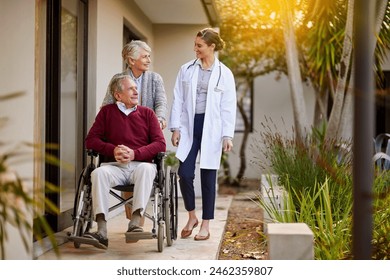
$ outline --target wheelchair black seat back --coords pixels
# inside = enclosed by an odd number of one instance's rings
[[[157,238],[158,251],[162,253],[164,246],[164,239],[166,239],[167,245],[171,246],[173,242],[177,237],[178,215],[177,206],[178,208],[177,185],[177,173],[169,166],[165,165],[165,153],[159,153],[154,160],[157,167],[157,172],[151,194],[151,212],[145,212],[144,216],[152,221],[153,226],[151,232],[146,232],[135,234],[126,233],[126,241],[145,239]],[[93,240],[83,237],[92,227],[93,221],[92,203],[93,204],[91,191],[93,187],[91,183],[91,174],[94,169],[100,165],[102,158],[97,152],[91,150],[87,150],[88,160],[88,164],[82,171],[79,178],[74,202],[73,217],[73,231],[69,234],[68,239],[74,242],[74,247],[79,248],[81,244],[88,244],[95,245]],[[127,204],[132,205],[132,195],[128,198],[124,198],[117,193],[117,191],[124,192],[133,192],[135,185],[120,185],[113,187],[110,193],[118,202],[109,208],[109,212]]]

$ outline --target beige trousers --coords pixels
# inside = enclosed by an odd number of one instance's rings
[[[102,164],[100,167],[95,169],[91,174],[93,209],[94,216],[103,212],[107,220],[109,205],[109,192],[111,188],[117,185],[128,184],[134,183],[133,202],[132,212],[133,212],[139,209],[142,216],[144,212],[151,195],[154,179],[157,173],[157,169],[155,164],[151,163],[133,161],[127,164],[120,164],[116,162]]]

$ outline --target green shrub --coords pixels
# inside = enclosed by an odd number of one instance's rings
[[[273,132],[270,125],[263,124],[264,131],[260,135],[258,147],[261,153],[259,157],[262,169],[279,176],[280,185],[284,186],[288,184],[296,192],[297,196],[292,199],[298,208],[299,195],[308,192],[316,192],[315,188],[328,180],[331,198],[331,202],[334,206],[343,209],[347,207],[349,202],[338,198],[351,193],[352,187],[352,179],[351,172],[352,168],[351,157],[349,153],[350,143],[341,142],[336,140],[326,142],[324,139],[324,128],[321,130],[314,130],[312,134],[308,139],[305,146],[295,141],[293,137],[286,137],[278,132]]]
[[[255,146],[260,153],[259,162],[260,167],[270,173],[278,175],[279,180],[278,184],[284,187],[286,191],[281,211],[271,202],[267,202],[259,195],[258,203],[271,218],[275,222],[285,223],[290,222],[299,222],[306,223],[314,233],[314,243],[315,259],[326,260],[352,259],[352,242],[353,188],[351,171],[352,167],[350,143],[341,143],[335,140],[326,142],[324,136],[325,129],[314,130],[304,146],[295,142],[293,138],[285,137],[277,132],[272,132],[271,125],[263,125],[264,131],[259,138],[263,145]],[[390,259],[390,253],[390,171],[381,172],[377,171],[374,178],[373,187],[373,210],[372,259]],[[272,197],[273,186],[271,180],[268,180],[271,186],[270,192]]]
[[[383,171],[375,174],[374,185],[373,216],[373,236],[372,245],[373,249],[372,256],[373,259],[388,260],[390,259],[390,191],[390,171]]]
[[[345,259],[350,257],[352,210],[352,203],[350,203],[348,208],[342,210],[332,208],[331,198],[329,186],[329,181],[325,181],[322,185],[319,185],[311,190],[303,191],[298,195],[292,187],[288,184],[285,186],[286,192],[283,198],[283,207],[280,211],[273,203],[267,203],[260,194],[256,203],[266,212],[273,222],[288,223],[306,223],[313,232],[314,236],[314,251],[315,259],[322,260],[330,260]],[[273,186],[270,187],[272,192]],[[350,194],[349,201],[352,195]]]

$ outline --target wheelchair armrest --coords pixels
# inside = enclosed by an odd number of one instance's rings
[[[87,155],[89,156],[96,157],[100,154],[96,151],[91,149],[87,149]]]
[[[156,161],[160,161],[165,157],[166,153],[164,152],[160,152],[156,155],[155,159]]]
[[[164,152],[159,152],[155,157],[153,161],[157,166],[158,171],[159,170],[162,169],[164,165],[163,164],[165,156],[166,158],[166,153]]]

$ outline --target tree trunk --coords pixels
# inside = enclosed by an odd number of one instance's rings
[[[339,130],[338,134],[342,141],[348,141],[348,142],[352,140],[353,130],[353,93],[354,75],[354,70],[352,67],[351,77],[348,89],[346,94],[341,117],[339,126]],[[351,65],[354,66],[354,64]]]
[[[242,141],[240,149],[240,167],[234,182],[235,185],[240,185],[241,182],[244,176],[246,168],[246,147],[249,135],[249,128],[247,127],[245,127],[245,131],[244,132]]]
[[[338,133],[343,107],[347,81],[348,76],[351,62],[352,47],[353,45],[352,41],[353,27],[354,0],[349,0],[348,5],[347,18],[343,46],[343,50],[340,63],[340,67],[338,75],[336,91],[335,92],[333,104],[325,136],[325,140],[336,139],[338,138]]]
[[[375,29],[376,35],[379,35],[386,12],[386,11],[388,4],[388,0],[379,0],[378,2],[377,0],[376,12],[376,16]],[[376,40],[375,43],[376,45]]]
[[[352,70],[351,77],[349,85],[344,102],[343,107],[342,113],[340,121],[338,135],[344,140],[351,140],[353,131],[352,132],[353,114],[353,94],[352,90],[354,86],[354,79],[353,81],[355,66],[354,68],[355,63],[352,61]],[[388,4],[388,0],[382,0],[377,4],[376,11],[376,16],[375,31],[376,35],[379,35],[385,15]],[[376,41],[373,42],[376,44]]]
[[[284,28],[283,28],[286,51],[286,57],[289,82],[290,86],[293,109],[295,131],[296,133],[296,140],[305,144],[308,125],[307,122],[306,110],[303,93],[302,80],[299,65],[298,54],[292,18],[292,11],[288,1],[284,0],[279,0]]]
[[[238,172],[234,180],[233,184],[239,186],[244,176],[246,169],[246,148],[249,136],[250,130],[250,125],[248,116],[246,114],[244,107],[244,96],[245,98],[247,92],[250,88],[250,84],[252,83],[251,79],[245,79],[245,81],[238,86],[238,90],[239,90],[241,94],[240,94],[238,99],[237,102],[238,109],[242,117],[244,123],[244,127],[243,138],[241,143],[239,155],[240,159],[240,167]]]
[[[230,185],[231,183],[231,177],[232,179],[230,165],[228,158],[228,154],[223,154],[222,156],[222,160],[223,176],[223,180],[222,180],[224,184]]]
[[[323,124],[324,120],[326,123],[327,119],[327,115],[328,101],[329,96],[328,92],[317,92],[316,95],[316,99],[314,113],[313,126],[315,127],[319,127]]]

